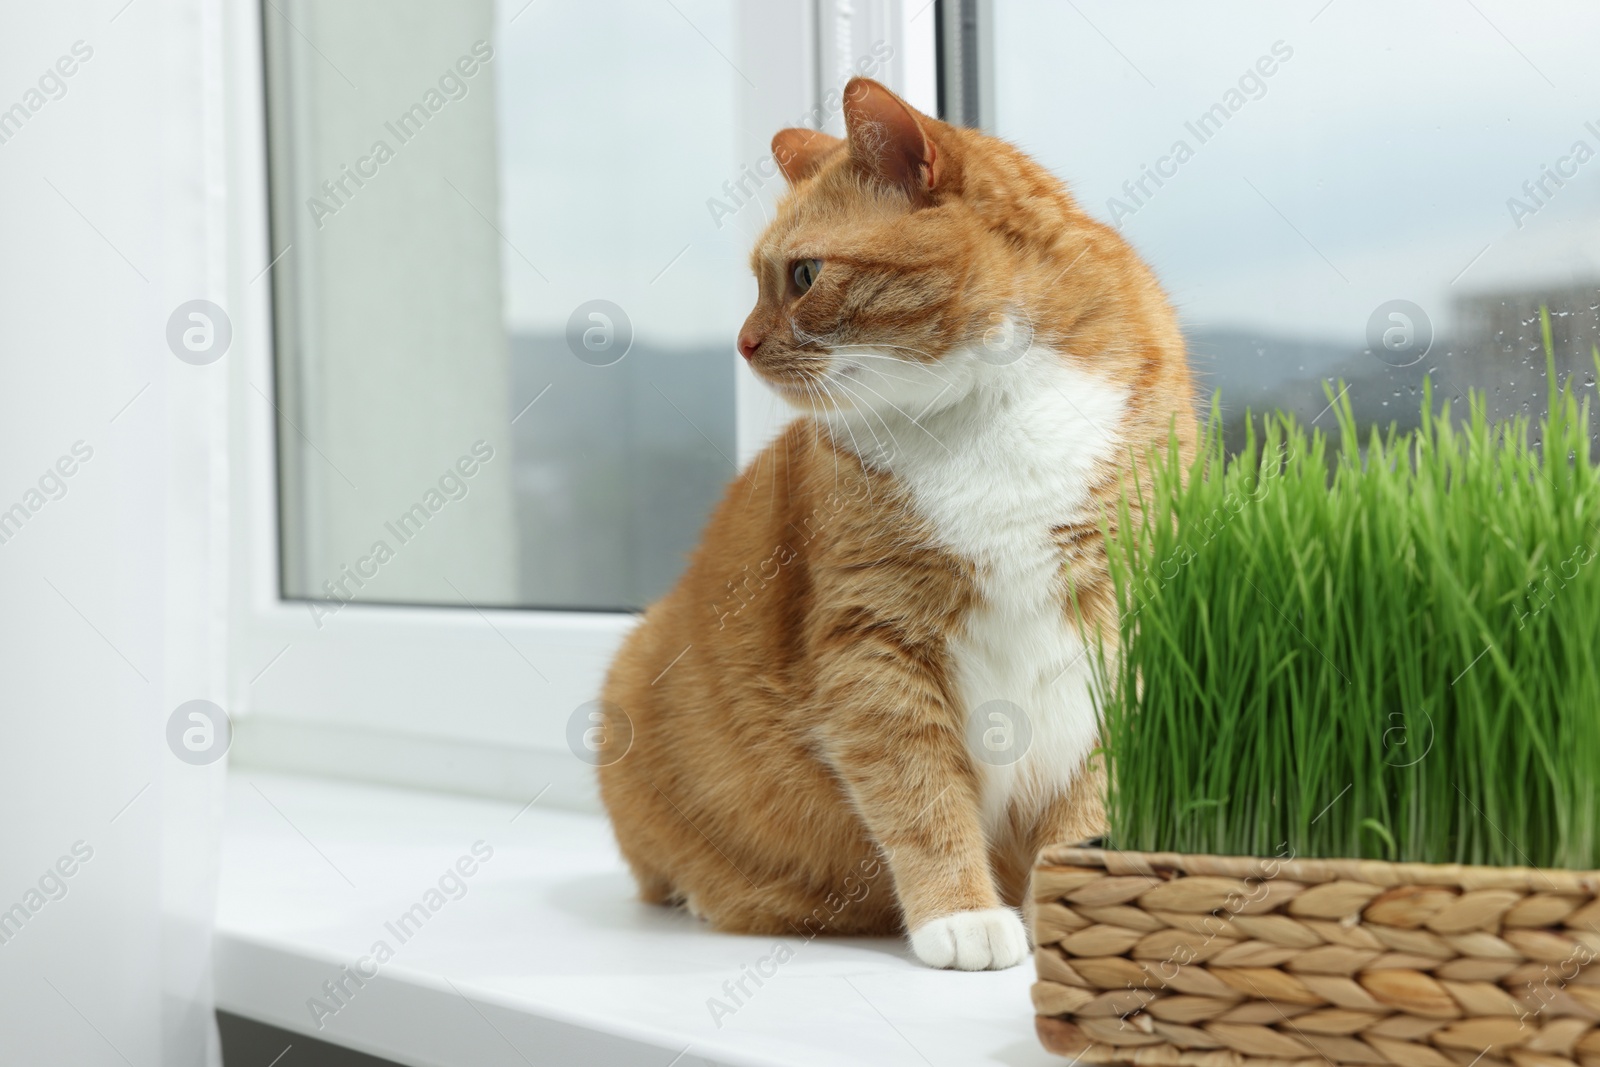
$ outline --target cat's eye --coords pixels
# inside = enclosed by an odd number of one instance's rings
[[[805,259],[797,262],[793,267],[792,276],[798,291],[803,294],[809,290],[821,270],[822,262],[817,259]]]

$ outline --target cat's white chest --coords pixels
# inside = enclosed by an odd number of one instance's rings
[[[986,829],[993,833],[1012,805],[1034,809],[1067,787],[1097,740],[1096,719],[1091,696],[1092,654],[1069,621],[1062,554],[1052,531],[1062,525],[1099,522],[1091,492],[1121,452],[1119,436],[1127,390],[1069,366],[1052,353],[1035,350],[1001,397],[984,394],[918,421],[928,433],[896,433],[900,445],[891,467],[944,548],[973,563],[980,599],[950,644],[958,692],[968,717],[968,745],[983,781],[982,807]]]

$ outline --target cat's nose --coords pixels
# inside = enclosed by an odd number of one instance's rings
[[[746,360],[750,360],[762,343],[763,339],[760,335],[742,330],[737,339],[737,346],[740,353]]]

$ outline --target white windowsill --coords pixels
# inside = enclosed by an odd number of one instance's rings
[[[914,963],[899,940],[736,937],[714,933],[684,913],[640,905],[603,818],[504,802],[233,769],[224,836],[216,951],[218,1008],[415,1067],[487,1067],[554,1064],[806,1067],[837,1064],[1043,1067],[1064,1062],[1044,1052],[1034,1038],[1030,963],[1001,973],[933,972]],[[481,839],[494,855],[403,944],[387,927]],[[318,1029],[306,1001],[382,939],[396,954]],[[717,1028],[706,1002],[772,952],[780,940],[794,952],[759,989]]]

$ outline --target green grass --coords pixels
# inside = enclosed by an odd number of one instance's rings
[[[1600,473],[1590,455],[1587,400],[1580,406],[1549,358],[1550,413],[1535,426],[1524,419],[1491,425],[1476,400],[1463,420],[1425,390],[1420,430],[1359,440],[1348,404],[1335,404],[1337,441],[1281,416],[1264,419],[1240,456],[1225,463],[1217,424],[1187,472],[1172,449],[1156,460],[1142,520],[1133,520],[1125,503],[1110,555],[1120,607],[1119,655],[1099,656],[1103,743],[1109,770],[1109,843],[1116,848],[1242,855],[1294,855],[1583,868],[1600,866],[1595,832],[1600,778]]]

